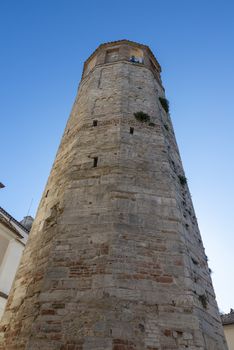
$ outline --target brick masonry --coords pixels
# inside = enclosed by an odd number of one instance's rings
[[[204,250],[173,130],[170,116],[161,105],[159,97],[165,97],[160,77],[160,67],[149,47],[123,40],[101,45],[85,63],[84,70],[78,93],[41,201],[33,227],[10,294],[6,310],[1,325],[0,350],[163,350],[167,349],[220,350],[227,349]],[[140,122],[133,116],[139,110],[150,115],[150,122]]]

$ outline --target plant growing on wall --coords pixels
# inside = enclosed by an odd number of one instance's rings
[[[166,98],[160,97],[159,96],[159,100],[163,108],[166,112],[167,114],[169,111],[169,102]]]
[[[187,184],[187,180],[185,176],[181,175],[178,175],[179,180],[182,186],[185,186]]]
[[[208,299],[206,295],[204,294],[201,295],[200,294],[198,298],[202,305],[204,309],[206,309],[208,305]]]
[[[150,116],[147,114],[141,111],[134,113],[135,118],[139,121],[142,122],[149,122],[150,120]]]

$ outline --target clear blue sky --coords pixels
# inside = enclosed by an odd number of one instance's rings
[[[234,2],[225,0],[149,0],[119,1],[101,0],[94,1],[65,0],[0,0],[0,99],[1,121],[0,126],[1,166],[0,179],[7,187],[0,191],[0,205],[19,220],[27,214],[32,197],[33,199],[30,214],[34,216],[58,146],[75,97],[84,61],[100,43],[124,38],[149,45],[163,68],[162,78],[171,107],[171,114],[183,162],[211,269],[214,271],[213,279],[220,310],[227,312],[234,304],[234,280],[233,276],[234,258],[233,182],[234,176],[233,148],[234,110]]]

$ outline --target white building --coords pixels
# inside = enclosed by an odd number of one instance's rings
[[[229,350],[234,350],[234,309],[230,309],[230,313],[221,315],[221,318],[224,330],[224,333],[227,341],[228,347]]]
[[[0,319],[1,319],[14,278],[16,273],[24,247],[28,238],[28,236],[33,220],[30,216],[24,218],[21,223],[16,220],[8,213],[4,209],[0,207]]]

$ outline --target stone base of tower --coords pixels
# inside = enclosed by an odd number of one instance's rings
[[[64,295],[60,298],[58,293],[52,297],[48,295],[39,320],[35,322],[30,336],[25,343],[22,337],[23,331],[19,337],[16,327],[12,335],[3,346],[0,346],[0,350],[154,350],[175,349],[180,350],[184,349],[197,350],[222,350],[226,348],[221,335],[216,334],[216,338],[201,332],[199,321],[185,301],[183,306],[170,305],[166,296],[164,304],[157,304],[159,298],[152,296],[153,292],[147,292],[145,300],[139,301],[139,292],[133,290],[109,288],[105,291],[100,287],[100,291],[92,292],[84,291],[77,301],[69,302],[65,300]],[[23,322],[25,328],[29,322],[28,329],[31,325],[32,319]],[[182,300],[178,297],[177,303],[182,304]],[[23,335],[27,338],[27,332]]]
[[[214,306],[209,305],[209,316],[192,291],[182,291],[178,279],[177,283],[171,273],[182,276],[186,275],[183,256],[178,256],[173,226],[162,229],[158,221],[158,231],[147,228],[147,235],[135,216],[130,224],[125,223],[119,224],[103,223],[98,225],[96,219],[89,219],[89,224],[80,222],[79,231],[70,224],[65,225],[55,224],[46,233],[56,235],[54,247],[50,251],[50,263],[43,274],[40,268],[44,258],[43,253],[37,258],[38,265],[31,265],[24,266],[24,271],[18,283],[25,286],[17,291],[9,302],[8,309],[4,317],[1,329],[5,338],[0,347],[1,350],[164,350],[181,349],[200,350],[226,350],[218,319]],[[118,213],[109,220],[106,216],[106,221],[113,221],[118,218]],[[29,282],[31,270],[36,277]],[[167,262],[167,272],[163,267],[163,261]],[[83,238],[88,226],[89,228],[86,239]]]

